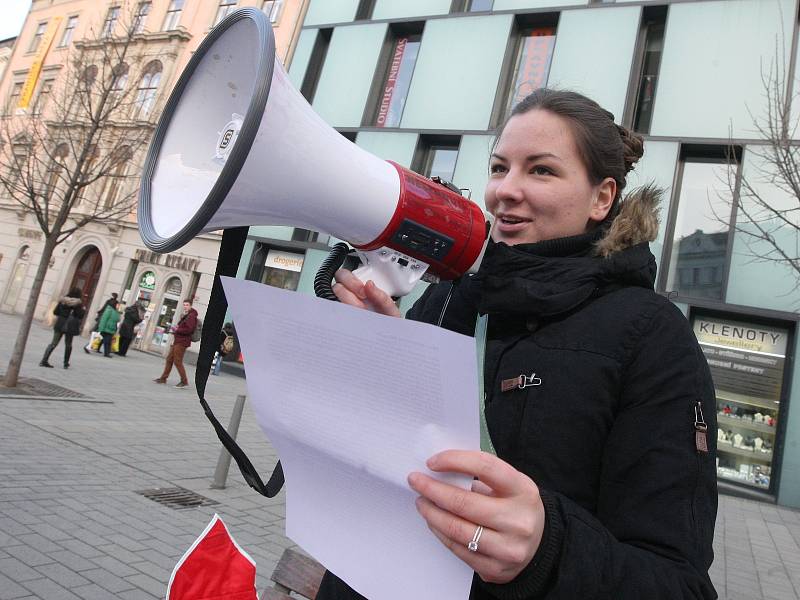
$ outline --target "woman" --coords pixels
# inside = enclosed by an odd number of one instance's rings
[[[120,314],[117,308],[118,304],[116,300],[112,302],[107,302],[98,324],[98,330],[102,337],[103,357],[111,357],[111,348],[113,335],[117,332],[117,327],[120,320]]]
[[[82,303],[82,294],[79,288],[73,287],[66,296],[61,298],[52,313],[57,317],[54,326],[54,331],[51,343],[47,346],[42,359],[39,364],[43,367],[54,368],[49,362],[49,357],[63,336],[65,341],[63,366],[66,370],[70,365],[70,358],[72,350],[72,341],[74,336],[79,334],[81,321],[85,313]]]
[[[119,328],[119,337],[120,335],[119,348],[117,354],[120,356],[126,356],[128,349],[136,333],[135,329],[143,320],[145,312],[143,307],[137,302],[124,309],[121,326]]]
[[[496,140],[485,197],[486,207],[495,217],[490,243],[478,274],[459,283],[430,286],[407,316],[472,336],[478,314],[488,315],[484,377],[486,423],[496,454],[448,450],[429,459],[430,470],[459,472],[475,477],[472,491],[467,493],[417,472],[409,475],[409,485],[418,493],[417,510],[440,541],[476,572],[470,598],[645,599],[716,598],[709,576],[716,506],[714,391],[707,365],[685,318],[673,304],[653,291],[656,265],[647,243],[656,238],[658,192],[649,186],[621,199],[627,173],[643,153],[641,138],[614,124],[612,115],[578,93],[540,89],[518,104]],[[397,316],[393,301],[371,283],[362,284],[350,272],[339,272],[334,290],[342,302]],[[359,597],[329,572],[324,579],[317,599]]]

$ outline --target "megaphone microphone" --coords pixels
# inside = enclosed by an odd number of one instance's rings
[[[227,16],[203,39],[178,80],[164,108],[146,157],[139,195],[138,219],[141,236],[148,248],[162,253],[176,250],[201,233],[235,227],[259,225],[285,225],[325,232],[354,246],[365,264],[355,273],[364,280],[370,279],[393,297],[408,293],[425,273],[448,280],[478,269],[488,236],[487,219],[479,206],[451,189],[389,161],[385,161],[355,145],[323,121],[290,82],[276,55],[272,27],[262,11],[245,7]]]

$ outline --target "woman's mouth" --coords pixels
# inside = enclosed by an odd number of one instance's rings
[[[510,233],[524,229],[531,221],[530,219],[509,215],[500,215],[496,220],[496,226],[501,232]]]

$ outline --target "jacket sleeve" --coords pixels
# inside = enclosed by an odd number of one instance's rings
[[[717,597],[707,573],[713,559],[712,545],[717,504],[715,456],[716,452],[715,396],[710,373],[697,341],[680,311],[671,304],[662,306],[642,328],[624,369],[617,412],[603,455],[596,510],[593,514],[568,498],[553,491],[540,489],[546,513],[546,531],[536,557],[515,580],[504,585],[482,584],[497,599],[646,598],[650,600],[712,599]],[[697,450],[695,439],[695,404],[700,401],[707,426],[708,453]]]

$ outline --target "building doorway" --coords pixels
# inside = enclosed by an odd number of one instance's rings
[[[87,308],[91,306],[93,298],[102,269],[102,257],[97,247],[91,246],[86,251],[81,258],[74,273],[69,289],[76,287],[81,290],[81,296],[83,304]]]

